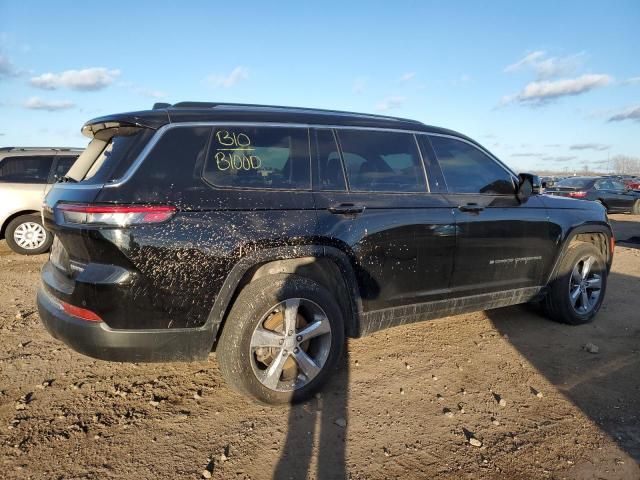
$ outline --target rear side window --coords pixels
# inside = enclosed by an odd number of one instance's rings
[[[321,129],[316,131],[315,138],[315,150],[317,159],[318,169],[319,185],[321,190],[325,190],[342,191],[346,190],[345,179],[338,147],[332,130],[326,129]]]
[[[53,175],[53,181],[54,181],[63,177],[67,174],[73,163],[77,160],[78,156],[58,156],[57,159],[56,164],[54,168]]]
[[[511,175],[495,161],[479,149],[463,141],[445,137],[431,136],[431,141],[443,173],[449,192],[453,193],[498,194],[515,194],[515,188]]]
[[[410,134],[392,132],[344,129],[337,131],[342,151],[350,189],[354,191],[407,192],[426,192],[426,186],[424,174],[414,137]]]
[[[215,127],[204,171],[204,178],[215,186],[243,188],[302,190],[311,187],[308,129],[304,128],[272,127],[255,127],[251,126],[235,127],[222,127]]]
[[[17,157],[7,157],[0,162],[0,182],[15,183],[47,183],[54,156],[19,156]]]

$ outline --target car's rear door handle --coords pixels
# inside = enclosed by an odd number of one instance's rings
[[[458,210],[465,212],[478,213],[484,210],[484,207],[481,206],[475,203],[469,203],[467,204],[458,206]]]
[[[349,203],[343,203],[328,207],[329,212],[336,214],[358,214],[363,213],[366,207],[364,205],[360,205]]]

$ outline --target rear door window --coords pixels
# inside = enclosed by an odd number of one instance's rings
[[[206,162],[203,177],[214,186],[225,187],[267,189],[306,190],[311,188],[309,144],[308,129],[292,127],[220,126],[215,128]]]
[[[499,194],[511,195],[515,193],[515,186],[511,175],[493,159],[476,147],[463,141],[448,137],[430,136],[431,141],[447,185],[448,191],[452,193],[491,194]]]
[[[426,192],[426,184],[424,172],[414,136],[407,133],[391,132],[370,130],[338,129],[337,132],[341,147],[350,190],[369,192]]]
[[[13,183],[31,183],[35,184],[47,182],[55,156],[41,155],[43,156],[26,156],[6,157],[0,163],[0,182]]]

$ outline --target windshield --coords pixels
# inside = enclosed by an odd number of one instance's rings
[[[587,188],[593,183],[593,179],[577,178],[568,178],[560,181],[555,185],[558,187],[562,187],[583,188]]]
[[[128,168],[154,134],[155,130],[133,127],[117,127],[98,132],[67,174],[68,179],[80,182],[102,183],[122,177]]]

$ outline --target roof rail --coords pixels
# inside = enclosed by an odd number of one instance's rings
[[[44,150],[63,151],[80,151],[84,150],[83,148],[73,147],[0,147],[0,152],[23,151],[40,151]]]
[[[256,104],[250,104],[226,102],[209,102],[183,101],[172,105],[166,108],[192,108],[196,109],[231,108],[244,108],[274,110],[283,110],[313,113],[322,113],[338,115],[344,115],[357,116],[363,118],[376,118],[416,123],[421,124],[423,123],[416,120],[383,115],[363,113],[335,110],[314,108]],[[166,107],[157,107],[161,109]]]

